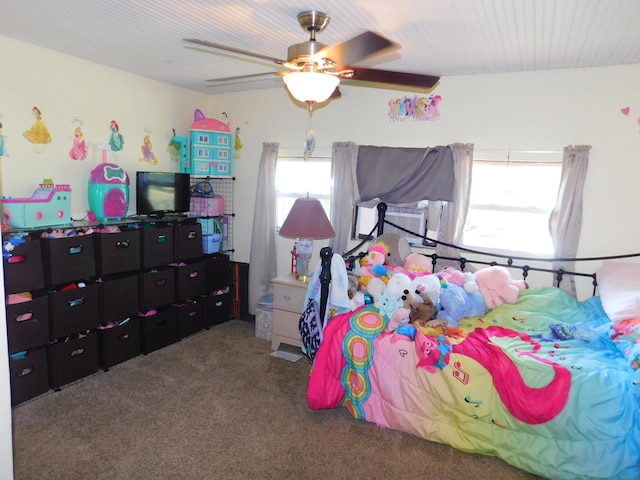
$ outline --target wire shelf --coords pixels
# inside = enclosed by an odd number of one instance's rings
[[[233,252],[233,221],[235,215],[233,209],[233,197],[235,177],[216,177],[195,175],[191,175],[190,180],[191,192],[203,189],[203,181],[206,189],[211,186],[213,191],[207,193],[223,197],[224,201],[224,212],[222,215],[210,216],[199,216],[198,220],[202,227],[202,233],[203,237],[210,235],[221,234],[219,253],[227,253],[230,257]]]

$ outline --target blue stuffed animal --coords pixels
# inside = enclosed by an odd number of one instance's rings
[[[384,291],[378,298],[375,302],[374,305],[387,320],[391,319],[393,315],[399,308],[403,307],[403,300],[399,295],[392,292]]]
[[[436,318],[447,320],[451,326],[457,326],[460,319],[471,317],[479,317],[485,315],[487,310],[484,298],[479,292],[469,293],[459,286],[451,283],[442,289],[440,296],[440,310],[436,313]]]

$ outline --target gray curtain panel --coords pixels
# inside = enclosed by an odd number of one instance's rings
[[[583,190],[587,175],[590,145],[569,145],[564,148],[561,178],[556,206],[551,213],[549,221],[549,230],[553,241],[555,258],[573,258],[577,256],[581,230],[583,211]],[[569,276],[561,282],[560,288],[576,296],[575,276]],[[559,261],[552,264],[554,269],[562,268],[568,271],[575,271],[575,262],[567,261]]]
[[[275,209],[276,199],[276,189],[275,185],[276,167],[279,147],[279,143],[268,143],[264,142],[257,183],[251,243],[249,276],[248,281],[249,294],[248,303],[248,312],[255,316],[258,303],[262,298],[274,295],[271,280],[277,276],[276,243],[276,213]]]
[[[356,203],[366,202],[376,198],[391,204],[417,203],[422,200],[437,200],[452,201],[455,187],[454,161],[452,149],[447,146],[441,146],[426,148],[399,148],[393,147],[359,146],[356,170],[357,196]]]

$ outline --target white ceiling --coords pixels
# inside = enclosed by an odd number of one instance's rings
[[[308,41],[308,35],[298,24],[297,13],[314,9],[328,13],[332,17],[326,30],[318,34],[318,41],[328,45],[340,43],[370,29],[400,44],[402,48],[391,54],[373,57],[358,65],[381,69],[441,76],[441,84],[449,76],[634,64],[640,64],[640,0],[258,0],[3,0],[0,12],[0,34],[74,56],[185,88],[210,93],[282,86],[281,78],[274,76],[260,82],[236,83],[222,87],[212,87],[204,80],[212,78],[276,71],[276,65],[251,58],[222,52],[209,54],[185,48],[184,38],[198,38],[286,60],[288,45]]]

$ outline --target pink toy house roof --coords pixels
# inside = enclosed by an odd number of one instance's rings
[[[191,126],[191,130],[201,130],[221,132],[226,133],[230,133],[230,129],[228,125],[220,120],[207,118],[198,119],[193,122]]]

